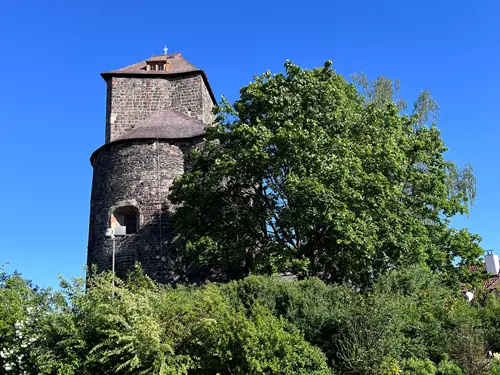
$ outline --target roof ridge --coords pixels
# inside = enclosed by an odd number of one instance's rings
[[[200,70],[183,57],[181,53],[172,53],[174,54],[153,55],[149,58],[133,64],[115,70],[109,71],[103,74],[123,73],[155,75],[159,74],[164,75],[196,72]],[[146,67],[154,61],[161,61],[162,57],[169,60],[168,65],[168,70],[167,68],[160,70],[147,70]]]
[[[156,57],[165,56],[169,57],[168,56],[176,57],[174,56],[180,56],[181,54],[181,52],[178,52],[174,53],[161,54],[157,55],[151,55],[151,57]]]

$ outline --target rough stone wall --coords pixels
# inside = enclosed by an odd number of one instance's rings
[[[121,206],[135,206],[139,212],[139,231],[122,239],[116,238],[115,270],[119,277],[124,277],[137,260],[141,263],[146,273],[152,278],[160,282],[175,282],[179,276],[176,264],[178,258],[171,245],[173,235],[171,217],[174,208],[167,199],[170,187],[174,179],[185,171],[186,156],[192,147],[197,146],[202,139],[195,139],[187,142],[170,144],[166,141],[130,141],[115,143],[97,150],[93,160],[94,170],[91,199],[88,256],[88,266],[96,264],[99,271],[111,269],[112,253],[112,240],[104,235],[110,224],[110,219],[114,209]]]
[[[142,77],[138,78],[122,77],[113,77],[108,79],[106,121],[106,142],[113,141],[152,115],[155,111],[167,108],[171,108],[182,113],[207,123],[212,121],[207,112],[211,111],[212,102],[200,73],[189,76],[175,77]]]
[[[212,112],[214,104],[208,90],[203,81],[202,79],[201,81],[202,97],[202,103],[203,117],[202,121],[207,125],[211,125],[215,119],[215,117]]]

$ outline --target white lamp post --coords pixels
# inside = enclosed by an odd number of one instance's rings
[[[110,237],[112,240],[112,285],[114,289],[115,283],[115,238],[118,237],[125,237],[126,235],[126,227],[124,226],[117,226],[119,227],[109,228],[106,231],[106,237]]]

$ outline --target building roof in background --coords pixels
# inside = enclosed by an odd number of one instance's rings
[[[492,277],[484,281],[484,287],[488,290],[498,289],[500,288],[500,284],[498,281],[500,278],[497,276],[492,276]]]
[[[484,280],[483,284],[485,288],[489,291],[498,290],[500,290],[500,275],[495,275],[491,274],[488,278]],[[473,272],[479,272],[485,274],[486,274],[486,264],[484,263],[480,265],[474,265],[470,266],[470,270]]]

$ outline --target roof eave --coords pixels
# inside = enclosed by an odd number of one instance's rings
[[[143,137],[131,138],[117,139],[113,141],[105,143],[93,152],[90,157],[90,162],[93,168],[94,166],[94,159],[97,153],[104,149],[108,148],[112,145],[130,142],[139,141],[156,141],[160,140],[165,141],[183,141],[191,139],[199,139],[204,137],[206,133],[204,132],[197,135],[188,136],[182,137],[171,138],[161,137]]]
[[[107,82],[109,78],[116,77],[140,78],[149,77],[147,78],[166,77],[174,77],[189,76],[194,75],[201,74],[205,84],[208,90],[214,105],[218,104],[209,82],[206,73],[202,70],[194,70],[192,71],[174,73],[162,72],[155,71],[155,73],[148,73],[126,72],[105,72],[101,73],[102,78]]]

